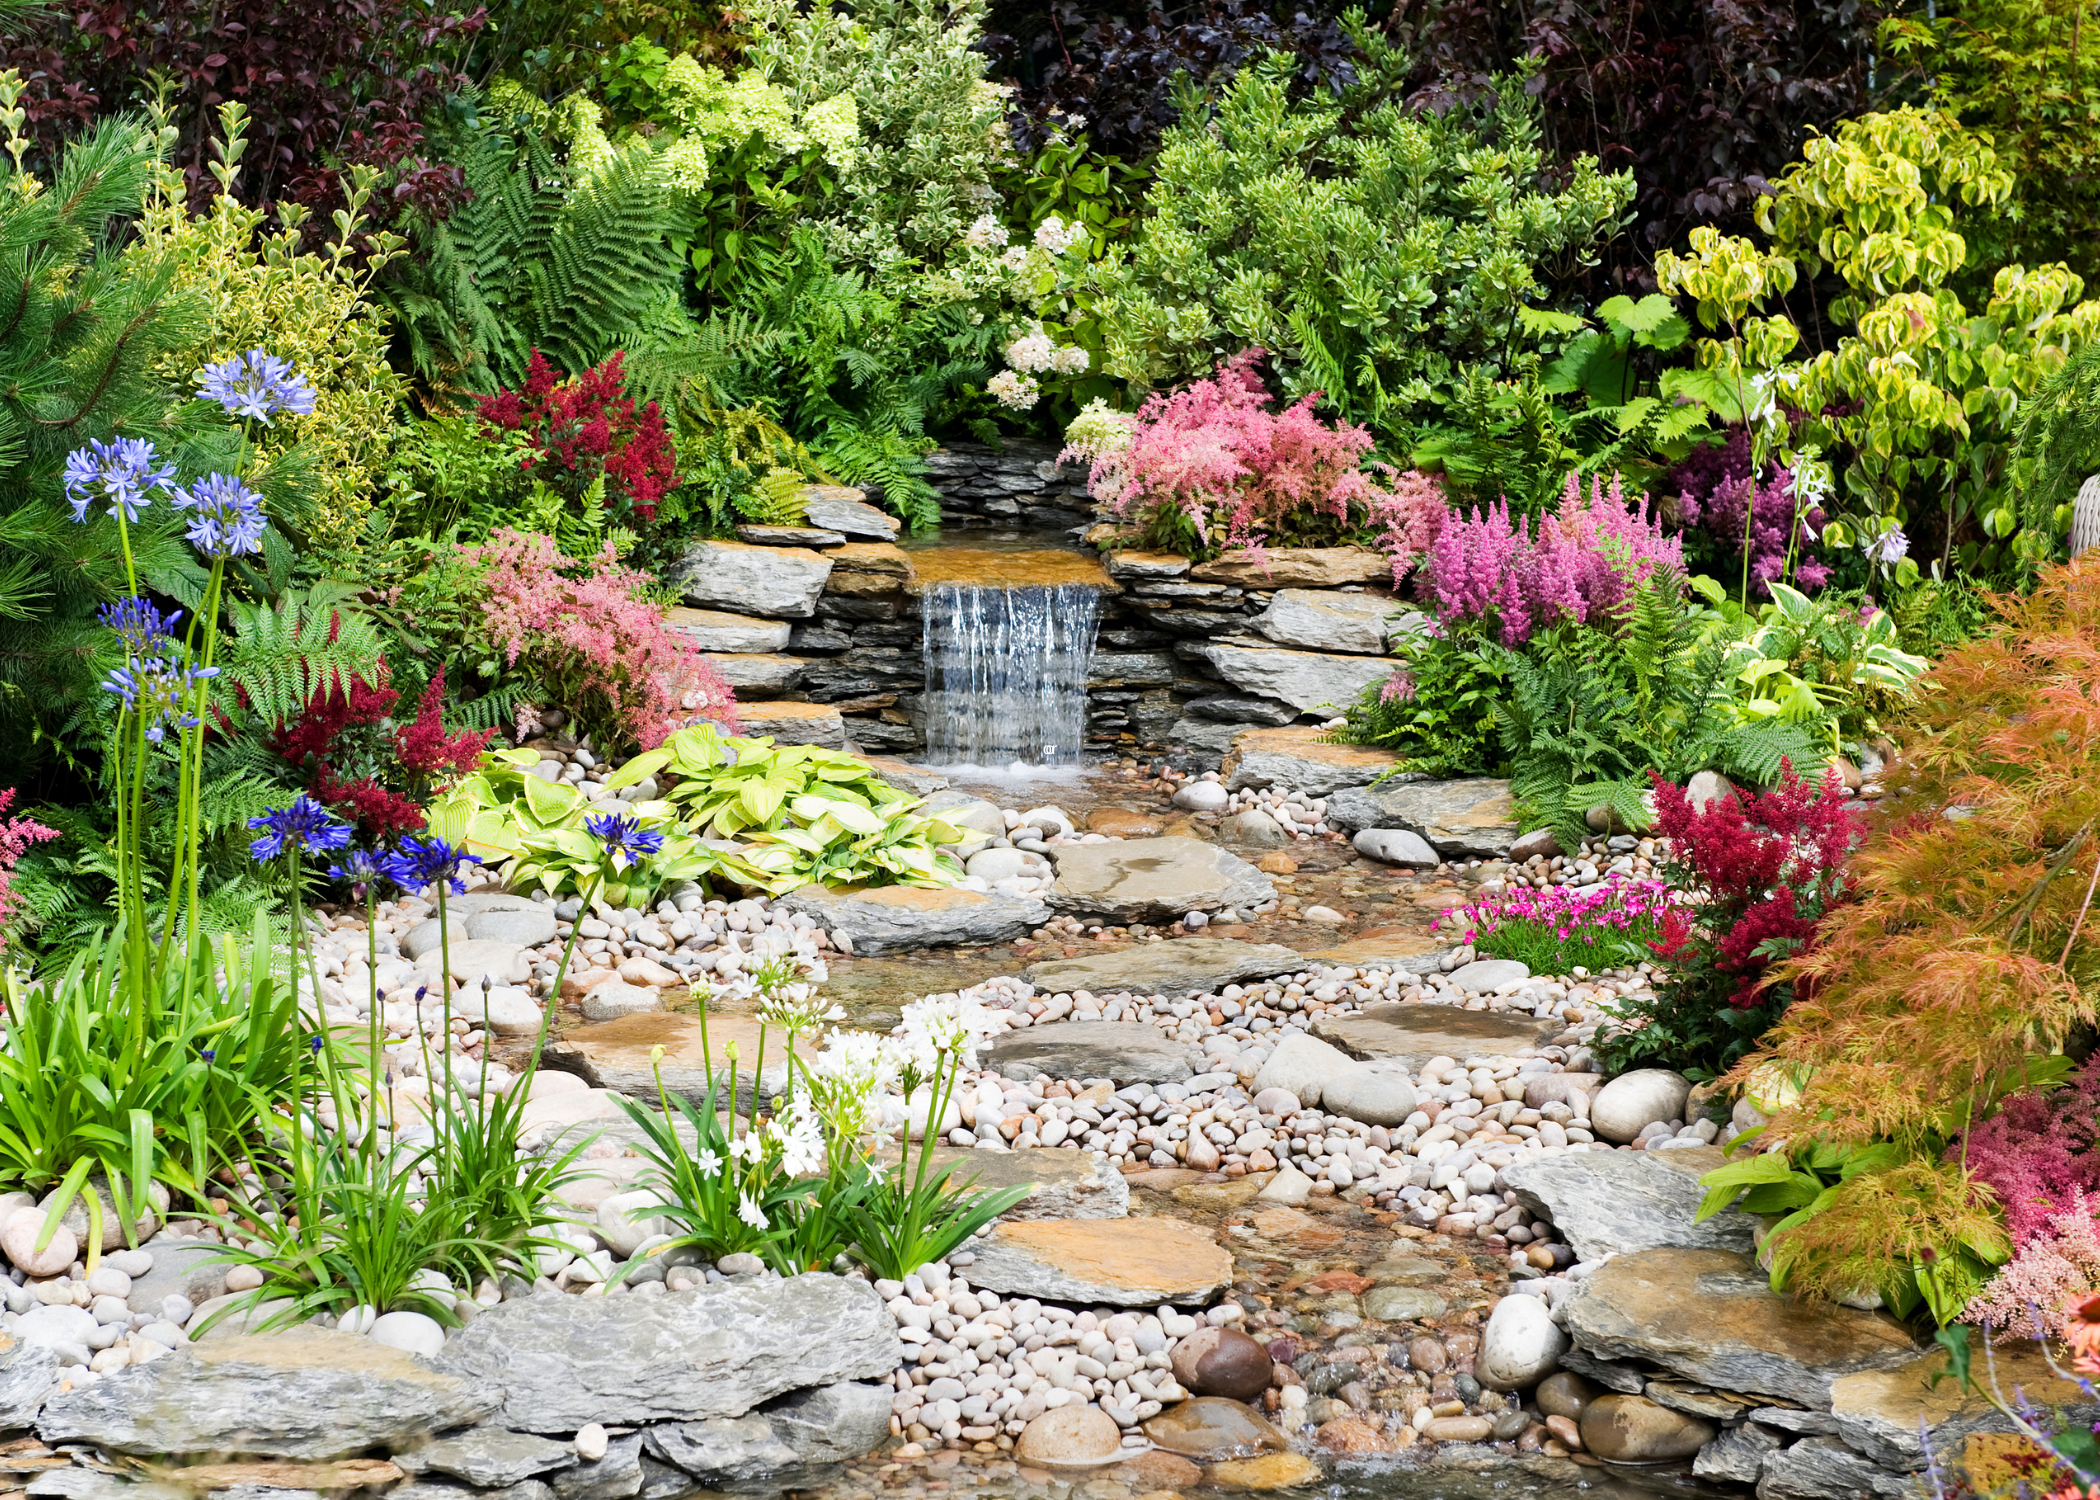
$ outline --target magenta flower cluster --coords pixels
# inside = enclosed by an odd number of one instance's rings
[[[1535,527],[1501,501],[1469,518],[1452,515],[1429,545],[1420,589],[1441,622],[1477,621],[1498,632],[1504,645],[1519,646],[1540,631],[1564,624],[1605,623],[1621,609],[1632,590],[1660,569],[1683,571],[1681,541],[1666,535],[1646,504],[1628,504],[1615,477],[1608,488],[1596,479],[1585,496],[1578,476],[1571,475],[1556,511],[1538,518]]]
[[[1749,436],[1738,427],[1724,445],[1694,450],[1663,483],[1676,491],[1675,518],[1682,527],[1702,527],[1732,555],[1741,558],[1745,537],[1746,507],[1749,511],[1750,575],[1760,595],[1769,596],[1769,582],[1786,578],[1789,547],[1793,553],[1792,584],[1811,594],[1828,583],[1831,573],[1814,548],[1827,516],[1813,504],[1798,514],[1793,472],[1778,464],[1767,464],[1760,481],[1751,469]]]
[[[1562,940],[1587,938],[1614,933],[1636,936],[1636,927],[1658,921],[1666,910],[1681,900],[1666,883],[1654,880],[1635,880],[1620,876],[1586,887],[1523,887],[1486,896],[1464,906],[1446,911],[1432,923],[1432,931],[1448,922],[1466,924],[1460,943],[1475,944],[1513,921],[1530,923]]]

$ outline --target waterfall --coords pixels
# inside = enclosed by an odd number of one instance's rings
[[[926,760],[934,764],[1002,765],[1017,761],[1038,765],[1072,765],[1079,761],[1087,718],[1086,684],[1095,645],[1100,590],[1090,583],[1002,587],[941,581],[928,587],[923,596]]]

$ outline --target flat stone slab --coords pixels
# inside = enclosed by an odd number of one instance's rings
[[[1869,1371],[1839,1377],[1831,1386],[1831,1413],[1842,1441],[1890,1468],[1922,1470],[1927,1460],[1920,1427],[1929,1431],[1931,1451],[1944,1464],[1950,1455],[1960,1455],[1968,1438],[1979,1433],[2012,1433],[2014,1425],[1987,1401],[1948,1376],[1945,1351],[1936,1349],[1894,1369]],[[2100,1404],[2052,1370],[2033,1341],[2021,1339],[1993,1347],[1989,1375],[2008,1396],[2017,1389],[2029,1404],[2044,1410],[2059,1409],[2072,1427],[2085,1427],[2100,1419]],[[1979,1351],[1975,1362],[1980,1372],[1984,1362]]]
[[[1306,960],[1294,950],[1276,944],[1253,944],[1231,939],[1185,938],[1078,958],[1040,962],[1027,967],[1021,976],[1041,991],[1110,994],[1125,992],[1143,996],[1160,995],[1175,998],[1194,993],[1211,993],[1224,985],[1304,969]]]
[[[1208,663],[1217,676],[1239,690],[1281,700],[1302,712],[1332,708],[1336,713],[1352,704],[1367,686],[1388,679],[1394,666],[1392,659],[1324,653],[1280,647],[1258,647],[1208,642],[1190,649],[1193,656]]]
[[[1452,951],[1452,946],[1426,936],[1397,935],[1360,937],[1347,943],[1303,951],[1306,960],[1332,966],[1349,966],[1361,969],[1380,968],[1423,974],[1438,969],[1444,956]]]
[[[1363,547],[1333,548],[1266,548],[1258,555],[1245,550],[1228,551],[1214,561],[1192,567],[1189,576],[1200,581],[1242,585],[1262,589],[1305,588],[1332,588],[1349,584],[1392,583],[1392,561],[1379,550]]]
[[[1732,1208],[1700,1223],[1693,1222],[1703,1191],[1697,1179],[1728,1160],[1717,1147],[1686,1148],[1661,1151],[1580,1152],[1526,1159],[1504,1170],[1510,1195],[1534,1214],[1547,1217],[1583,1261],[1659,1248],[1715,1248],[1747,1253],[1753,1251],[1754,1218]]]
[[[1027,934],[1047,922],[1051,910],[1039,899],[1002,892],[978,892],[956,887],[933,889],[895,885],[855,891],[806,886],[776,899],[775,905],[810,915],[832,933],[846,932],[856,953],[875,954],[902,948],[1004,942]]]
[[[1202,1056],[1194,1046],[1168,1039],[1147,1023],[1133,1021],[1063,1021],[1009,1032],[994,1041],[983,1057],[983,1065],[1022,1082],[1044,1076],[1063,1079],[1112,1078],[1119,1088],[1134,1083],[1181,1082],[1195,1075],[1202,1065]]]
[[[900,519],[866,503],[865,492],[850,486],[811,485],[804,488],[805,516],[808,524],[842,533],[855,540],[893,543],[901,529]]]
[[[1327,822],[1352,832],[1366,828],[1402,828],[1424,837],[1444,856],[1505,857],[1520,835],[1509,781],[1498,778],[1466,778],[1342,789],[1328,798]]]
[[[819,527],[742,524],[734,529],[739,540],[757,545],[784,547],[792,546],[822,549],[844,545],[846,538],[843,533]]]
[[[753,545],[741,542],[705,541],[691,546],[668,571],[666,579],[690,606],[784,619],[810,619],[834,566],[826,555],[803,547]]]
[[[755,1018],[711,1015],[705,1027],[706,1048],[700,1018],[695,1014],[659,1011],[630,1014],[598,1024],[578,1027],[547,1043],[543,1061],[548,1066],[577,1074],[595,1089],[609,1089],[644,1100],[656,1099],[656,1066],[651,1062],[654,1049],[662,1046],[661,1075],[666,1091],[698,1103],[705,1099],[710,1058],[725,1109],[728,1101],[728,1047],[736,1046],[739,1072],[747,1085],[760,1061],[761,1028]],[[785,1082],[785,1034],[775,1028],[766,1030],[763,1085],[776,1088]],[[797,1057],[813,1058],[818,1048],[814,1037],[798,1038]]]
[[[1001,1292],[1086,1305],[1149,1307],[1163,1303],[1203,1305],[1232,1280],[1233,1258],[1203,1229],[1173,1218],[1129,1218],[1118,1220],[1051,1220],[1000,1224],[989,1237],[972,1245],[977,1259],[967,1272],[971,1284]]]
[[[785,692],[797,686],[806,678],[811,664],[808,659],[774,653],[712,653],[709,658],[727,684],[741,696],[747,694],[760,696]]]
[[[1827,1411],[1835,1382],[1846,1375],[1897,1368],[1916,1359],[1920,1350],[1903,1326],[1887,1315],[1774,1295],[1766,1274],[1749,1255],[1729,1250],[1664,1248],[1617,1257],[1586,1278],[1564,1304],[1565,1327],[1579,1349],[1602,1360],[1643,1360],[1671,1373],[1727,1391],[1767,1395]]]
[[[109,1451],[158,1458],[248,1456],[315,1461],[355,1456],[370,1448],[405,1448],[429,1434],[483,1420],[495,1413],[500,1397],[498,1391],[357,1335],[303,1326],[268,1335],[240,1335],[191,1345],[144,1366],[136,1366],[46,1402],[36,1428],[46,1443],[83,1442]]]
[[[625,1427],[652,1422],[741,1416],[763,1402],[801,1388],[885,1377],[902,1361],[904,1349],[893,1318],[869,1282],[815,1272],[786,1279],[738,1279],[648,1298],[534,1296],[499,1303],[453,1335],[436,1365],[500,1399],[500,1423],[521,1433],[569,1434],[592,1422]]]
[[[1320,738],[1329,732],[1316,726],[1287,725],[1283,727],[1241,729],[1231,739],[1232,753],[1221,773],[1229,789],[1260,789],[1278,785],[1313,796],[1326,796],[1343,787],[1363,786],[1394,771],[1398,761],[1391,753],[1372,747],[1326,742]],[[1409,773],[1401,779],[1416,779]]]
[[[579,1460],[573,1444],[494,1426],[482,1426],[442,1438],[414,1452],[409,1459],[418,1472],[433,1472],[454,1477],[481,1488],[507,1488],[537,1474],[573,1467]]]
[[[960,1187],[975,1177],[978,1188],[995,1190],[1027,1185],[1031,1193],[1001,1217],[1006,1220],[1119,1219],[1127,1215],[1131,1187],[1121,1172],[1100,1152],[1056,1150],[1006,1151],[939,1146],[933,1150],[932,1171],[953,1166],[950,1184]],[[876,1163],[894,1167],[900,1162],[900,1150],[892,1140],[877,1150]],[[916,1170],[917,1146],[904,1161],[906,1170]]]
[[[897,594],[906,590],[916,573],[910,555],[892,543],[884,541],[849,542],[829,553],[835,567],[825,589],[828,595],[873,599]]]
[[[1193,910],[1211,911],[1260,905],[1276,898],[1273,884],[1252,865],[1225,850],[1198,838],[1162,837],[1136,842],[1066,845],[1052,851],[1059,876],[1050,895],[1050,905],[1061,910],[1099,915],[1117,923],[1174,921]]]
[[[0,1334],[0,1427],[18,1429],[30,1426],[46,1398],[57,1391],[59,1366],[56,1353],[43,1345],[29,1343],[10,1334]]]
[[[834,705],[785,701],[766,701],[738,704],[738,715],[744,734],[749,737],[769,737],[778,745],[810,744],[831,749],[845,749],[845,727],[842,715]]]
[[[763,1483],[766,1492],[776,1492],[808,1467],[857,1458],[880,1446],[888,1436],[892,1394],[887,1386],[845,1382],[789,1394],[741,1418],[715,1417],[692,1422],[660,1424],[647,1430],[645,1441],[650,1454],[713,1489]]]
[[[1388,1002],[1371,1006],[1356,1014],[1319,1018],[1310,1027],[1313,1035],[1360,1059],[1399,1061],[1413,1070],[1437,1055],[1455,1058],[1512,1051],[1542,1042],[1562,1029],[1561,1023],[1506,1012],[1472,1011],[1433,1002]]]
[[[1277,590],[1266,610],[1252,621],[1255,631],[1279,644],[1311,650],[1385,656],[1390,635],[1419,629],[1421,612],[1382,594],[1287,588]]]
[[[769,653],[782,651],[788,646],[793,627],[784,621],[766,619],[720,611],[678,606],[665,611],[664,619],[666,626],[688,637],[699,649],[709,652],[748,653],[752,652]]]
[[[948,789],[951,784],[950,778],[934,768],[919,766],[894,758],[877,756],[861,757],[881,780],[915,796],[925,797]]]

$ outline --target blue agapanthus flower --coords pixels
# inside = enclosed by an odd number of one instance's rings
[[[585,829],[603,845],[607,854],[625,854],[631,862],[660,851],[665,840],[662,833],[640,828],[637,818],[612,812],[585,818]]]
[[[251,856],[259,862],[267,862],[289,851],[321,854],[344,848],[350,841],[353,831],[350,825],[336,818],[327,808],[302,792],[289,806],[271,811],[248,821],[250,829],[266,830],[250,846]]]
[[[97,614],[101,621],[124,641],[128,654],[145,657],[172,643],[175,628],[183,617],[183,610],[177,609],[164,614],[149,600],[141,596],[128,596],[102,607]]]
[[[436,836],[424,837],[411,836],[404,839],[399,849],[383,859],[382,866],[388,878],[406,891],[419,891],[432,884],[447,882],[455,895],[465,890],[460,874],[462,865],[482,863],[478,858]]]
[[[302,415],[315,410],[315,388],[287,362],[259,348],[206,368],[199,390],[201,397],[218,402],[232,416],[256,419],[269,426],[272,416],[279,413]]]
[[[161,463],[151,442],[143,439],[119,438],[108,441],[94,441],[69,453],[64,464],[63,486],[77,522],[86,522],[89,505],[99,498],[109,502],[109,514],[135,524],[140,510],[150,505],[149,491],[173,489],[175,466]]]
[[[197,482],[186,491],[176,490],[171,502],[176,508],[193,512],[186,534],[189,541],[209,560],[260,552],[264,523],[261,497],[235,477],[214,473]]]
[[[139,714],[144,724],[146,738],[155,745],[163,742],[167,729],[181,730],[196,727],[201,720],[189,708],[190,692],[196,682],[217,676],[219,668],[187,666],[171,654],[133,656],[101,684],[104,690],[119,696],[125,710]]]

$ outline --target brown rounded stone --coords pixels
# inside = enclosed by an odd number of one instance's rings
[[[1569,1371],[1559,1371],[1545,1378],[1537,1388],[1535,1398],[1541,1412],[1578,1421],[1585,1408],[1599,1393],[1599,1388],[1582,1376]]]
[[[1579,1450],[1582,1445],[1579,1427],[1573,1419],[1558,1415],[1549,1415],[1545,1420],[1545,1425],[1552,1438],[1570,1451]]]
[[[1015,1457],[1024,1462],[1055,1465],[1083,1465],[1107,1463],[1121,1455],[1120,1429],[1114,1419],[1096,1407],[1075,1402],[1047,1412],[1027,1423],[1015,1447]]]
[[[1143,1424],[1143,1432],[1160,1448],[1201,1460],[1217,1460],[1251,1455],[1266,1449],[1283,1450],[1289,1447],[1288,1438],[1268,1420],[1241,1402],[1221,1397],[1200,1397],[1173,1405]]]
[[[1127,1477],[1128,1482],[1147,1491],[1178,1491],[1200,1482],[1202,1471],[1198,1465],[1185,1457],[1155,1448],[1124,1461],[1115,1472],[1114,1477]]]
[[[1157,836],[1162,830],[1162,819],[1122,807],[1104,807],[1095,810],[1086,819],[1088,831],[1125,839]]]
[[[1449,1360],[1444,1344],[1433,1336],[1423,1335],[1410,1340],[1407,1347],[1410,1367],[1433,1376],[1447,1369]]]
[[[1179,1341],[1172,1357],[1172,1367],[1177,1381],[1199,1394],[1249,1401],[1258,1397],[1270,1385],[1273,1363],[1268,1350],[1251,1337],[1235,1329],[1205,1327]]]
[[[1492,1434],[1493,1424],[1488,1418],[1479,1416],[1452,1416],[1432,1418],[1422,1430],[1423,1439],[1433,1442],[1480,1442],[1488,1440]]]
[[[1586,1407],[1579,1425],[1583,1446],[1597,1457],[1622,1462],[1660,1462],[1691,1456],[1717,1435],[1712,1424],[1670,1409],[1641,1396],[1614,1393],[1597,1398]]]

